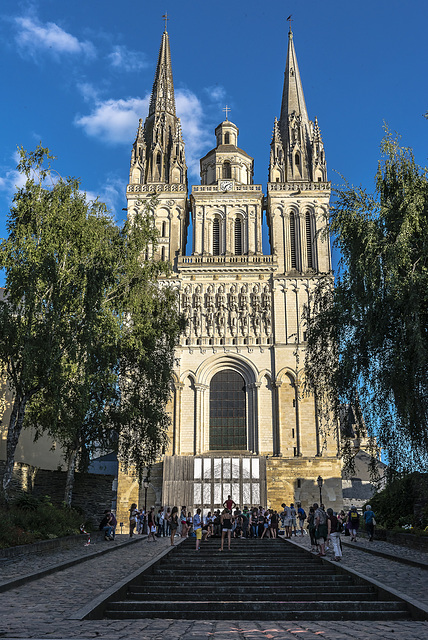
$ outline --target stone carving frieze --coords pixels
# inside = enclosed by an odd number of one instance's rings
[[[186,322],[185,334],[186,338],[215,337],[223,338],[228,337],[259,338],[263,339],[270,338],[272,333],[272,292],[268,283],[262,286],[258,283],[254,285],[242,284],[228,284],[215,282],[206,285],[198,284],[187,284],[182,291],[180,306]]]

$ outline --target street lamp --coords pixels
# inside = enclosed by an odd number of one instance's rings
[[[317,479],[317,482],[319,489],[320,503],[320,507],[322,503],[322,494],[323,478],[319,475]]]
[[[143,530],[143,534],[147,534],[147,491],[150,483],[148,477],[145,477],[143,481],[144,491],[145,489],[144,504],[144,515]]]

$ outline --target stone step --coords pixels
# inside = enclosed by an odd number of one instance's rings
[[[213,590],[211,593],[205,592],[199,592],[201,598],[213,601],[236,600],[243,601],[262,601],[271,603],[277,601],[285,602],[306,601],[315,602],[331,601],[333,597],[335,601],[346,602],[357,600],[361,602],[371,602],[375,599],[373,592],[361,591],[355,591],[347,593],[341,593],[316,590],[297,593],[293,591],[289,592],[283,591],[273,591],[269,594],[265,593],[261,593],[256,589],[252,590],[232,591],[228,591],[217,592]],[[194,597],[194,590],[190,591],[183,590],[156,592],[150,590],[150,597],[152,601],[156,600],[163,601],[180,600],[186,603],[185,596]],[[135,601],[146,602],[147,594],[143,593],[140,594],[130,591],[129,598]]]
[[[376,588],[355,578],[344,570],[282,540],[266,541],[245,541],[241,548],[234,544],[232,551],[216,552],[218,541],[211,540],[203,545],[201,552],[195,553],[194,540],[189,539],[159,561],[135,583],[128,585],[127,599],[120,602],[109,602],[104,615],[108,618],[124,619],[161,618],[185,619],[262,620],[387,620],[409,619],[409,613],[405,604],[396,600],[380,601]]]
[[[117,602],[111,602],[105,614],[107,618],[124,619],[136,619],[156,617],[180,619],[233,619],[274,620],[278,618],[288,620],[342,620],[357,619],[362,620],[403,619],[409,617],[405,606],[397,602],[366,602],[330,601],[326,602],[310,601],[304,602],[300,601],[278,602],[266,601],[222,602],[220,608],[218,602],[214,600],[173,601],[165,602],[155,600],[142,603],[137,601]]]

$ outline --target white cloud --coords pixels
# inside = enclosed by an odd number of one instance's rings
[[[199,160],[213,144],[213,132],[207,128],[207,124],[205,120],[204,108],[200,100],[193,92],[180,90],[176,92],[176,103],[177,115],[180,117],[181,121],[185,146],[186,161],[190,175],[195,178],[199,178],[200,174],[200,167]]]
[[[211,100],[219,104],[223,103],[226,95],[226,91],[223,86],[218,85],[214,86],[205,88],[205,91],[208,95]]]
[[[92,43],[85,41],[79,41],[76,37],[65,31],[55,23],[49,22],[43,25],[38,21],[28,17],[17,17],[15,20],[18,30],[16,37],[16,42],[20,48],[34,54],[38,51],[45,50],[57,55],[60,54],[80,54],[91,56],[95,55],[95,49]]]
[[[148,66],[148,63],[145,54],[127,49],[127,47],[122,45],[117,45],[107,57],[109,60],[112,67],[118,70],[129,72],[141,70],[143,68]]]
[[[7,196],[12,196],[18,188],[22,188],[26,182],[26,177],[15,169],[5,170],[4,176],[0,175],[0,191],[4,191]]]
[[[147,94],[143,99],[137,98],[121,99],[117,100],[95,101],[94,109],[89,115],[76,117],[75,124],[83,129],[88,136],[95,137],[109,144],[117,144],[124,143],[128,145],[132,144],[138,125],[139,118],[144,118],[147,114],[151,94]],[[177,90],[175,94],[177,115],[180,117],[185,145],[186,161],[190,174],[194,177],[199,177],[199,159],[213,143],[213,133],[205,121],[205,109],[198,97],[189,90]]]
[[[97,193],[92,190],[87,190],[85,191],[87,202],[94,201],[98,198],[100,202],[104,203],[117,221],[122,220],[126,217],[126,213],[122,211],[122,207],[126,206],[126,199],[125,195],[126,191],[126,182],[116,176],[108,176],[103,183],[103,186],[101,191]]]
[[[86,134],[91,137],[96,137],[105,142],[111,144],[125,143],[130,145],[133,142],[138,125],[139,118],[146,114],[149,106],[150,94],[143,99],[137,98],[122,99],[116,100],[97,101],[91,115],[76,117],[75,124],[83,128]]]

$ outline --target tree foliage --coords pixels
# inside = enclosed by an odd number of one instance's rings
[[[376,176],[376,189],[373,195],[347,184],[336,192],[336,200],[330,215],[329,230],[340,255],[339,271],[334,286],[329,276],[320,280],[307,310],[308,342],[305,366],[308,386],[316,392],[325,424],[339,417],[341,405],[353,405],[358,417],[357,437],[366,429],[387,452],[390,465],[396,469],[424,467],[427,461],[428,445],[428,193],[427,170],[418,166],[410,149],[400,147],[397,140],[387,131],[381,146],[382,156]]]
[[[36,428],[36,433],[47,432],[63,447],[69,468],[69,477],[65,500],[71,502],[72,477],[76,463],[84,466],[95,447],[112,448],[122,430],[128,446],[123,462],[135,465],[141,476],[143,467],[152,463],[165,444],[167,420],[165,412],[173,361],[172,353],[181,326],[171,287],[158,288],[158,279],[169,272],[165,263],[141,259],[150,243],[155,245],[157,234],[150,211],[153,204],[149,199],[146,207],[120,228],[116,225],[103,204],[97,201],[88,203],[76,178],[57,178],[44,163],[53,157],[40,145],[33,154],[21,149],[20,171],[26,175],[28,181],[15,195],[8,222],[9,237],[2,241],[2,264],[6,272],[6,297],[0,305],[0,361],[6,366],[8,379],[14,395],[14,405],[8,431],[7,464],[2,487],[6,495],[13,465],[14,453],[21,429],[28,424]]]

